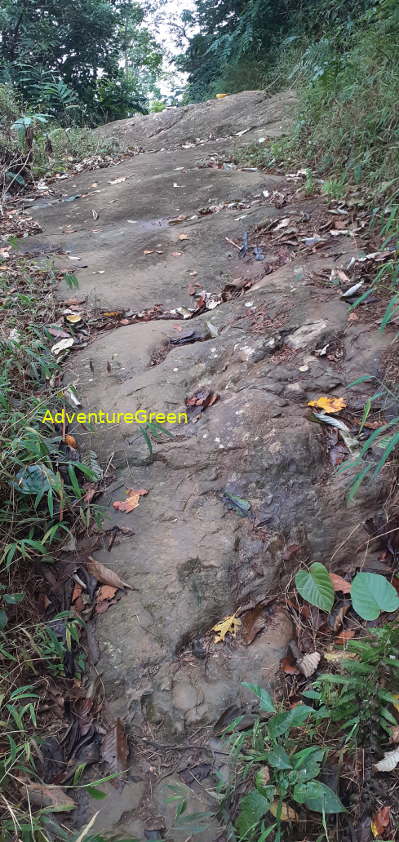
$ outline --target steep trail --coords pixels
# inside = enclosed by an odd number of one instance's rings
[[[325,427],[310,421],[306,403],[324,394],[342,394],[346,385],[361,374],[377,372],[391,336],[359,320],[348,320],[349,308],[336,286],[320,280],[363,251],[357,235],[326,236],[321,249],[304,240],[314,237],[327,206],[319,199],[305,197],[301,181],[230,166],[233,146],[286,131],[294,99],[292,93],[268,99],[258,91],[187,109],[113,124],[104,131],[122,133],[147,151],[115,167],[76,176],[66,184],[68,194],[81,196],[71,203],[33,209],[44,230],[39,247],[64,250],[56,263],[77,273],[89,306],[134,313],[160,305],[162,310],[193,307],[190,285],[217,295],[234,281],[251,288],[190,320],[175,319],[129,324],[102,334],[72,357],[65,377],[75,384],[84,409],[124,413],[144,409],[166,413],[184,411],[186,398],[199,390],[213,392],[220,397],[186,425],[172,426],[173,437],[154,444],[153,460],[137,426],[129,424],[97,425],[92,433],[78,429],[81,444],[96,449],[105,465],[111,457],[116,476],[101,501],[106,510],[106,526],[130,527],[135,534],[119,535],[112,549],[95,552],[96,558],[111,567],[133,587],[114,608],[98,618],[100,658],[96,668],[103,678],[112,713],[125,721],[132,740],[131,773],[125,789],[101,804],[96,829],[145,838],[144,831],[163,830],[176,842],[187,838],[187,829],[170,831],[172,806],[165,803],[168,785],[190,785],[189,812],[206,808],[215,769],[226,775],[224,750],[213,727],[230,710],[230,717],[246,710],[250,699],[242,681],[273,685],[294,628],[282,604],[274,603],[301,562],[320,560],[338,571],[364,561],[369,538],[365,523],[375,509],[378,488],[366,486],[351,507],[344,501],[349,478],[334,471]],[[243,257],[230,241],[241,244],[245,233],[257,227],[272,231],[281,224],[282,238],[263,240],[261,260],[252,249]],[[237,638],[213,644],[210,627],[237,611],[244,625]],[[128,488],[149,490],[137,509],[128,514],[114,510],[111,503],[124,499]],[[245,635],[245,617],[258,605],[264,627],[251,643]],[[225,839],[214,820],[197,839],[207,842]],[[352,394],[350,407],[360,413],[366,392],[363,387]],[[208,165],[217,158],[226,162],[224,168]],[[241,136],[221,137],[247,128],[251,130]],[[197,768],[196,782],[186,768]],[[175,344],[187,335],[190,344]],[[37,237],[26,244],[37,248]],[[72,296],[63,288],[61,298]]]

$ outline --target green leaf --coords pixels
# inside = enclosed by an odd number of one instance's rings
[[[263,688],[257,685],[243,681],[242,685],[256,694],[260,701],[260,710],[271,713],[275,713],[275,708],[273,702],[269,693]]]
[[[299,784],[293,789],[293,798],[297,803],[304,804],[309,809],[317,812],[329,814],[330,813],[336,814],[337,813],[346,812],[345,808],[336,794],[326,785],[318,781],[310,781],[310,782]]]
[[[271,719],[268,724],[269,733],[271,738],[274,739],[288,732],[292,728],[301,726],[309,716],[317,714],[317,712],[311,707],[304,705],[298,705],[286,712],[278,714]]]
[[[365,382],[370,380],[373,379],[373,375],[363,375],[350,383],[347,388],[349,388],[348,389]]]
[[[251,503],[247,500],[231,493],[225,490],[223,496],[225,500],[231,509],[235,510],[238,515],[242,517],[247,517],[251,510]]]
[[[75,469],[73,465],[69,464],[68,467],[68,472],[71,483],[72,488],[75,495],[78,500],[82,495],[82,490],[80,487],[76,474]]]
[[[303,768],[304,764],[307,764],[309,758],[317,762],[321,762],[323,759],[326,752],[326,749],[317,746],[313,746],[301,750],[295,753],[292,758],[294,762],[294,768],[297,769]]]
[[[260,836],[258,837],[257,842],[264,842],[277,827],[277,823],[273,823],[273,824],[263,830]]]
[[[303,783],[317,778],[320,773],[320,764],[324,757],[325,753],[325,749],[321,749],[316,747],[310,747],[299,752],[294,755],[294,767],[297,777],[297,783]]]
[[[282,746],[278,746],[266,753],[267,763],[268,761],[269,765],[280,770],[292,769],[292,764],[290,758]]]
[[[302,691],[302,696],[309,699],[317,701],[321,701],[321,694],[314,690],[310,689],[308,690]]]
[[[8,621],[8,618],[6,612],[2,609],[0,609],[0,630],[4,629],[7,625]]]
[[[22,592],[17,593],[9,594],[4,594],[3,599],[5,603],[10,604],[17,604],[21,602],[24,598],[26,593]]]
[[[264,785],[264,770],[260,769],[257,773],[255,777],[255,785],[257,790],[271,803],[275,800],[277,792],[275,785]]]
[[[88,793],[92,798],[97,800],[101,800],[107,797],[107,793],[104,792],[97,788],[90,786],[86,786],[85,788]]]
[[[272,802],[267,799],[256,790],[253,790],[240,800],[240,811],[236,823],[237,830],[241,838],[244,837],[249,833],[251,829],[255,828],[260,821],[269,809]]]
[[[394,587],[390,584],[386,578],[379,574],[367,573],[362,572],[357,574],[353,580],[351,588],[351,597],[354,610],[365,620],[372,620],[377,619],[382,611],[393,612],[399,608],[399,597]]]
[[[295,578],[295,584],[300,595],[308,602],[326,612],[330,612],[334,603],[334,590],[327,568],[319,562],[315,562],[310,566],[309,570],[303,570],[298,572]]]

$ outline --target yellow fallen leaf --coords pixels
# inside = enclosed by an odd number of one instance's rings
[[[223,93],[218,93],[220,94],[216,94],[216,99],[222,99],[228,96],[229,96],[229,94]]]
[[[378,827],[377,827],[375,822],[372,821],[370,826],[374,838],[376,838],[380,836],[380,833]]]
[[[357,654],[345,651],[340,650],[325,652],[323,656],[327,661],[334,662],[341,662],[342,660],[353,659],[357,659]]]
[[[393,703],[394,708],[398,711],[399,711],[399,694],[393,694],[393,695],[397,701],[395,702],[397,703]]]
[[[212,627],[212,631],[218,632],[217,633],[214,639],[215,643],[223,641],[228,633],[231,633],[235,637],[237,631],[241,625],[241,620],[237,618],[235,614],[227,617],[221,622],[216,624]]]
[[[66,315],[66,321],[67,321],[72,324],[75,324],[81,321],[82,319],[81,315],[77,314],[69,314],[71,315]]]
[[[328,414],[334,414],[339,412],[346,407],[347,404],[343,398],[337,398],[325,396],[321,396],[321,397],[314,401],[309,401],[308,406],[315,407],[323,410]]]
[[[281,810],[280,821],[298,821],[299,817],[295,810],[289,806],[286,802],[282,802],[280,806]],[[274,801],[269,809],[273,816],[277,817],[278,813],[279,803],[278,800]]]

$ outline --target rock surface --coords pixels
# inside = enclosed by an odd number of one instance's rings
[[[227,715],[253,714],[253,698],[241,683],[247,681],[273,687],[293,629],[284,607],[284,589],[300,563],[319,560],[333,567],[363,560],[368,537],[364,523],[373,511],[378,488],[366,485],[352,506],[345,503],[350,474],[337,474],[329,460],[326,428],[312,420],[306,403],[322,394],[342,394],[349,381],[366,372],[377,372],[389,338],[372,326],[348,319],[348,307],[331,284],[320,283],[320,271],[345,267],[357,248],[351,236],[327,243],[322,253],[294,253],[284,265],[273,267],[274,251],[266,256],[270,269],[250,256],[242,259],[231,241],[240,244],[245,231],[282,217],[316,219],[320,202],[294,199],[281,210],[267,199],[274,191],[294,191],[282,175],[203,166],[212,155],[230,161],[235,140],[224,137],[249,128],[270,137],[288,128],[293,94],[268,99],[260,92],[247,92],[222,100],[112,124],[103,131],[123,134],[128,141],[153,150],[110,169],[74,177],[69,191],[82,197],[74,203],[34,211],[44,228],[44,247],[59,247],[77,260],[80,289],[92,305],[135,312],[161,304],[163,309],[192,306],[189,283],[217,294],[236,278],[253,283],[250,290],[187,322],[178,319],[130,325],[99,334],[89,346],[70,357],[64,380],[74,383],[85,408],[124,413],[144,409],[166,413],[184,411],[186,398],[199,390],[212,390],[220,399],[189,422],[172,426],[173,439],[165,436],[155,446],[152,460],[138,424],[97,425],[93,432],[79,430],[80,445],[96,449],[105,465],[111,457],[116,477],[102,498],[107,526],[131,527],[135,535],[120,534],[111,551],[97,551],[96,558],[114,569],[133,589],[97,621],[101,653],[99,665],[112,712],[127,724],[134,746],[128,794],[112,796],[113,810],[101,809],[95,830],[143,836],[145,830],[165,830],[173,840],[187,839],[187,832],[175,828],[163,790],[166,782],[189,788],[189,811],[209,806],[208,791],[214,770],[229,775],[216,724]],[[248,646],[243,632],[216,644],[209,629],[226,616],[236,613],[243,619],[258,604],[262,615],[261,631]],[[138,508],[128,514],[114,510],[111,503],[125,498],[128,487],[149,489]],[[178,346],[171,344],[189,325],[202,340]],[[186,774],[193,762],[208,783],[199,789]],[[198,837],[204,842],[225,838],[215,823]],[[219,211],[201,216],[198,209],[220,204]],[[359,410],[366,393],[361,391],[351,399]],[[235,496],[247,502],[244,512],[231,503]],[[185,217],[179,226],[167,221],[181,214]],[[69,256],[62,256],[58,264],[70,269]],[[196,138],[214,138],[199,147]],[[92,209],[100,215],[94,225]],[[339,348],[335,356],[324,349]]]

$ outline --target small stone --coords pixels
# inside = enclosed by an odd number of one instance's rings
[[[295,350],[300,350],[305,348],[319,339],[324,335],[328,326],[327,322],[323,320],[320,320],[315,322],[305,324],[288,336],[285,342],[289,347]]]

